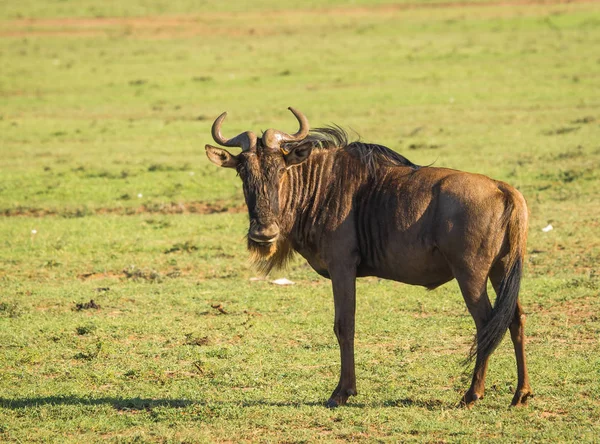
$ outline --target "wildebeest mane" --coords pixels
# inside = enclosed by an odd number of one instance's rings
[[[326,127],[317,128],[310,131],[309,135],[300,142],[296,142],[285,144],[282,148],[289,150],[300,144],[311,142],[315,148],[327,150],[336,149],[340,149],[345,151],[357,158],[368,167],[369,171],[374,172],[379,166],[407,166],[417,171],[421,166],[415,164],[405,157],[387,147],[378,144],[366,143],[359,140],[350,142],[348,134],[345,130],[336,125]]]

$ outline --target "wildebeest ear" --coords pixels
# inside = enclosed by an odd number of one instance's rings
[[[207,144],[205,148],[207,156],[213,163],[219,166],[229,168],[236,168],[238,161],[237,156],[233,155],[226,150],[212,146]]]
[[[293,148],[286,154],[284,154],[284,158],[286,163],[288,167],[291,166],[297,165],[303,162],[308,158],[312,151],[313,147],[313,142],[308,142],[299,145]]]

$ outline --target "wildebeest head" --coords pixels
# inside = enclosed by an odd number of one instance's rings
[[[212,138],[222,146],[242,148],[242,152],[236,156],[226,150],[209,145],[205,147],[208,158],[218,166],[236,169],[243,183],[243,190],[249,213],[250,224],[248,234],[248,244],[251,249],[258,249],[264,255],[274,254],[280,233],[280,211],[279,198],[282,181],[288,169],[305,161],[312,151],[312,143],[300,143],[309,133],[308,119],[301,113],[290,106],[290,110],[301,124],[298,132],[292,135],[273,129],[267,129],[259,139],[251,130],[244,132],[228,140],[221,133],[221,125],[227,114],[223,113],[215,121],[212,127]],[[286,150],[283,146],[293,142],[293,148]]]

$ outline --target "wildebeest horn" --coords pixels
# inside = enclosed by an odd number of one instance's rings
[[[300,141],[308,135],[310,127],[309,126],[308,119],[299,111],[291,107],[287,108],[292,112],[297,119],[300,125],[299,131],[292,135],[277,130],[271,129],[266,130],[262,138],[264,145],[271,149],[278,150],[282,143]]]
[[[221,125],[228,113],[224,112],[214,122],[211,130],[213,139],[220,145],[228,147],[241,147],[242,151],[246,151],[255,149],[257,141],[257,137],[253,132],[249,131],[244,132],[230,139],[224,138],[221,133]]]

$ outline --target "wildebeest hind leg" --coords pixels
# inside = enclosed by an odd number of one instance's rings
[[[476,273],[464,272],[464,268],[460,271],[455,272],[455,276],[458,282],[466,304],[468,309],[474,320],[477,332],[477,341],[479,341],[483,327],[490,317],[492,309],[486,289],[487,277]],[[477,401],[483,398],[485,389],[485,380],[488,364],[489,356],[482,356],[477,352],[471,385],[459,403],[463,406],[470,407]]]
[[[518,381],[514,396],[511,405],[516,406],[526,405],[529,398],[534,396],[531,389],[528,374],[524,347],[525,339],[524,331],[525,323],[525,315],[519,300],[517,302],[514,317],[509,328],[514,347],[517,365]],[[496,292],[499,290],[502,279],[506,273],[502,263],[498,263],[492,270],[490,274],[490,280]]]

